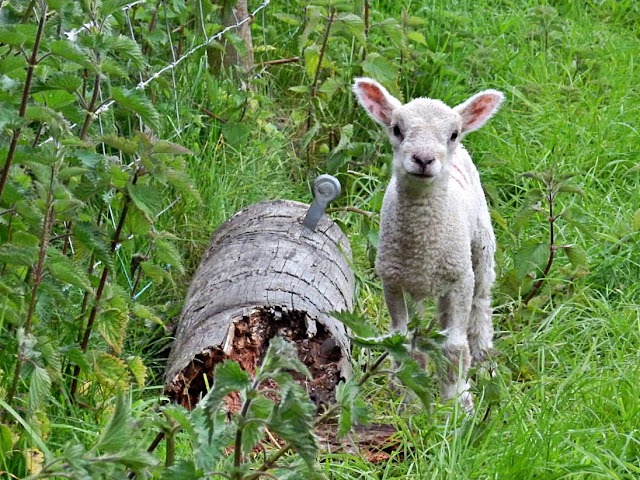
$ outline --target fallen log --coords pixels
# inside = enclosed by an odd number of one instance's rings
[[[236,213],[215,232],[188,290],[167,365],[165,377],[165,391],[173,400],[192,409],[211,383],[214,366],[228,358],[237,362],[251,374],[259,364],[271,338],[278,334],[296,345],[299,357],[310,369],[312,376],[310,380],[299,379],[317,405],[333,403],[335,384],[347,375],[350,364],[350,343],[343,325],[327,313],[352,310],[354,298],[354,274],[350,265],[351,251],[348,239],[334,222],[324,214],[313,232],[302,224],[309,205],[291,201],[277,200],[252,205]]]

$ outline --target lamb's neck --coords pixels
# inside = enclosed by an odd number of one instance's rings
[[[412,217],[416,216],[421,217],[428,216],[434,218],[443,216],[447,214],[448,206],[448,191],[447,184],[422,185],[415,182],[401,184],[397,178],[393,178],[390,186],[395,189],[399,210],[398,214],[405,215]]]

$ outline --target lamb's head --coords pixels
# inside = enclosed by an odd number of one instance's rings
[[[427,98],[418,98],[404,105],[376,81],[368,78],[356,78],[353,89],[359,102],[372,118],[385,127],[394,151],[393,165],[395,174],[399,182],[406,183],[418,188],[447,183],[452,155],[465,134],[481,127],[498,109],[504,98],[501,92],[494,90],[487,90],[480,92],[454,108],[449,107],[441,101]]]

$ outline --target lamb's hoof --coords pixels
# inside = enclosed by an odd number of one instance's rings
[[[475,412],[473,396],[470,392],[466,391],[460,394],[459,401],[463,409],[467,416],[473,416]]]

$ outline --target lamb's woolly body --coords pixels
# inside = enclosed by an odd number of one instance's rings
[[[381,214],[380,238],[376,269],[386,284],[393,289],[399,289],[410,294],[417,302],[426,298],[437,298],[450,290],[453,284],[472,271],[471,244],[478,230],[479,211],[486,208],[486,203],[480,187],[478,174],[463,146],[459,146],[454,153],[453,161],[466,175],[467,183],[459,184],[450,173],[447,188],[438,186],[427,194],[418,196],[406,193],[399,187],[395,176],[391,181],[386,191]]]
[[[474,408],[466,377],[471,361],[481,359],[492,347],[493,328],[491,323],[490,292],[495,278],[494,267],[495,240],[488,209],[477,170],[466,150],[459,142],[464,134],[481,127],[500,106],[504,95],[494,90],[481,92],[453,109],[438,100],[420,98],[403,105],[374,80],[359,77],[354,84],[354,93],[371,117],[386,128],[394,150],[393,175],[384,197],[381,215],[379,246],[375,267],[383,281],[384,293],[394,329],[406,332],[408,316],[403,295],[408,294],[417,302],[430,298],[437,299],[440,324],[447,337],[442,351],[450,361],[450,368],[441,381],[441,398],[446,399],[457,397],[467,410]]]

